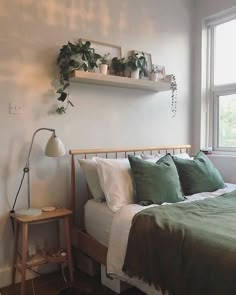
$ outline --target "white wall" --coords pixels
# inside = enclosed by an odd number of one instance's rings
[[[11,265],[12,235],[8,216],[20,179],[32,133],[39,127],[47,127],[56,128],[58,134],[68,149],[79,148],[141,146],[190,143],[190,111],[191,51],[192,1],[186,0],[69,0],[1,0],[0,5],[0,115],[0,131],[1,137],[0,166],[0,273]],[[154,63],[165,65],[168,73],[175,73],[178,84],[178,108],[176,118],[171,118],[171,92],[153,94],[148,92],[109,87],[73,84],[71,88],[71,99],[76,107],[69,110],[67,115],[61,116],[50,114],[50,110],[55,108],[56,97],[52,92],[51,81],[57,74],[55,63],[59,48],[69,40],[74,41],[81,37],[121,45],[124,54],[133,49],[150,52]],[[43,157],[43,149],[49,134],[45,131],[36,136],[32,159],[32,192],[33,206],[55,205],[60,206],[66,205],[69,192],[69,157],[57,160]],[[24,104],[24,111],[23,115],[9,115],[9,104],[12,100]],[[17,208],[26,206],[25,185],[17,204]],[[45,232],[45,228],[32,231],[38,236]],[[47,239],[53,241],[57,234],[53,232]],[[4,284],[0,277],[0,286]]]
[[[236,0],[198,0],[194,2],[194,9],[195,13],[194,15],[193,54],[194,58],[193,63],[193,109],[192,107],[193,126],[192,139],[193,149],[195,152],[205,145],[201,139],[201,128],[205,128],[201,123],[201,81],[201,57],[202,59],[201,50],[202,42],[201,38],[202,30],[202,23],[205,18],[236,6]],[[236,162],[236,157],[215,156],[211,156],[211,159],[215,165],[220,171],[225,181],[230,182],[236,183],[236,176],[235,172]]]

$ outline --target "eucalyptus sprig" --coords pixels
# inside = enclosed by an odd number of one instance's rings
[[[108,56],[111,54],[109,52],[107,53],[100,57],[102,58],[98,59],[100,60],[100,64],[107,64],[108,66],[109,61],[108,60]]]

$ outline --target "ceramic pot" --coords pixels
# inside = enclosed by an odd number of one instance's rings
[[[100,73],[104,75],[107,75],[108,67],[108,65],[106,64],[100,64],[99,67]]]
[[[153,81],[157,82],[158,80],[158,75],[159,77],[158,73],[151,73],[150,80]]]
[[[139,75],[140,69],[135,69],[137,70],[131,71],[131,78],[135,79],[139,79]]]

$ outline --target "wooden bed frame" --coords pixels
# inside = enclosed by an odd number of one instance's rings
[[[88,194],[84,199],[82,205],[80,204],[79,208],[76,208],[76,188],[79,184],[79,179],[76,180],[76,159],[77,157],[85,159],[90,158],[94,156],[99,156],[107,158],[126,158],[130,154],[134,155],[143,153],[148,154],[157,154],[155,153],[164,154],[170,153],[173,154],[181,153],[185,152],[189,154],[191,146],[189,145],[176,145],[172,146],[149,147],[131,148],[107,149],[88,149],[70,150],[69,152],[71,156],[71,185],[70,204],[70,208],[73,212],[72,231],[72,241],[73,247],[80,250],[81,252],[90,257],[100,264],[106,265],[106,261],[107,253],[108,248],[103,245],[87,233],[82,225],[76,225],[76,219],[75,217],[77,213],[83,217],[84,206],[88,199],[89,199]]]

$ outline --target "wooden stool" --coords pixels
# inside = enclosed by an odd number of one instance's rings
[[[15,282],[16,269],[21,272],[21,295],[25,295],[25,281],[26,271],[27,267],[32,267],[44,264],[49,262],[62,263],[67,263],[69,269],[70,281],[72,282],[74,281],[73,272],[72,262],[71,245],[70,222],[69,221],[72,211],[65,209],[57,209],[50,212],[44,212],[40,215],[35,217],[26,217],[18,216],[14,213],[10,214],[14,221],[15,228],[14,237],[13,259],[12,278],[12,284],[16,283]],[[65,256],[56,257],[55,261],[47,259],[45,256],[37,254],[37,261],[31,260],[27,262],[28,242],[28,228],[29,224],[36,223],[51,221],[52,220],[63,220],[65,232],[66,252]],[[21,261],[17,264],[17,252],[19,236],[19,230],[21,225],[22,227],[22,254]]]

